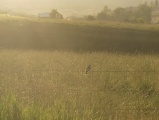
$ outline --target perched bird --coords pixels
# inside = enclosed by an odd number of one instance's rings
[[[86,70],[86,75],[89,71],[90,73],[91,67],[91,65],[89,65]]]

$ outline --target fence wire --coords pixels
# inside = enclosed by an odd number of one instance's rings
[[[0,69],[0,71],[15,71],[13,72],[25,71],[38,72],[38,71],[41,72],[39,71],[44,72],[71,72],[71,73],[76,72],[79,73],[77,72],[81,73],[79,72],[83,73],[87,73],[86,72],[85,70],[56,70],[52,69],[54,70],[50,69],[40,69],[42,70],[36,69]],[[145,71],[140,71],[136,70],[138,71],[124,70],[119,70],[121,71],[115,70],[91,70],[90,73],[159,73],[159,71],[153,70],[155,71],[149,71],[143,70]]]
[[[124,77],[124,79],[128,79],[131,75],[131,78],[133,75],[131,74],[135,73],[138,73],[139,76],[142,72],[143,73],[147,76],[151,75],[151,77],[147,79],[149,79],[150,80],[154,78],[152,77],[158,75],[159,71],[135,71],[123,70],[119,71],[115,70],[100,70],[102,71],[96,70],[92,70],[87,74],[84,73],[87,71],[83,70],[76,70],[72,71],[68,70],[62,70],[40,69],[42,70],[36,69],[0,69],[0,74],[4,72],[6,72],[7,73],[2,76],[5,77],[7,75],[12,74],[19,79],[22,78],[24,78],[30,82],[33,82],[33,80],[38,78],[40,79],[44,79],[46,75],[47,76],[50,76],[47,78],[54,81],[52,82],[56,82],[57,88],[57,89],[61,89],[60,90],[59,92],[63,93],[67,91],[72,91],[79,95],[84,91],[89,93],[92,94],[96,92],[102,93],[105,92],[128,92],[131,94],[136,94],[143,93],[144,95],[144,89],[140,90],[141,89],[128,89],[126,88],[122,89],[110,88],[106,86],[104,88],[97,88],[87,89],[81,86],[81,88],[76,87],[70,88],[65,89],[61,87],[59,87],[60,85],[63,81],[59,81],[57,80],[61,79],[59,74],[67,74],[66,76],[67,78],[67,75],[72,77],[72,79],[75,79],[75,84],[79,85],[81,84],[87,86],[85,83],[86,82],[90,83],[95,82],[94,85],[98,84],[100,85],[99,83],[102,82],[101,85],[107,84],[106,82],[110,82],[112,76],[109,75],[112,74],[125,74],[121,77]],[[99,109],[103,109],[109,111],[159,111],[159,108],[135,108],[122,108],[124,109],[118,108],[111,108],[113,109],[102,107],[96,108]],[[159,90],[154,90],[150,88],[146,89],[148,90],[145,92],[153,92],[157,95],[159,96]],[[86,107],[88,108],[82,107],[76,108],[78,109],[92,109],[92,107]],[[99,79],[97,82],[96,74],[98,78],[101,75],[103,75],[102,79]],[[79,73],[77,74],[81,76],[79,77],[78,77],[72,73]],[[119,80],[116,78],[115,78],[116,83],[121,80]],[[156,80],[158,80],[158,77],[155,77]],[[80,80],[82,79],[86,81],[84,81]],[[45,74],[42,73],[47,73],[47,75]],[[64,79],[65,77],[61,78]],[[143,78],[140,79],[144,79],[144,76]],[[129,80],[134,79],[132,78]],[[49,88],[46,89],[49,90]],[[148,94],[150,94],[149,93],[145,93]],[[56,87],[54,87],[55,88],[56,90]],[[55,80],[54,78],[55,76]]]

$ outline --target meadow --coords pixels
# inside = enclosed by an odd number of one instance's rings
[[[91,21],[76,21],[43,19],[34,18],[30,18],[11,16],[3,16],[0,20],[0,37],[1,35],[0,46],[1,48],[24,49],[33,49],[46,50],[50,49],[51,50],[55,50],[59,49],[79,51],[79,50],[86,51],[101,51],[134,52],[134,51],[147,53],[150,52],[159,52],[159,34],[158,36],[159,29],[159,25],[139,24],[119,23],[113,22]]]
[[[158,76],[159,68],[159,55],[155,54],[148,55],[142,54],[126,54],[103,52],[86,52],[80,53],[68,51],[48,51],[26,50],[0,50],[0,93],[1,97],[0,102],[0,120],[82,120],[108,120],[138,120],[142,119],[147,120],[159,119],[159,74]],[[87,74],[85,74],[85,70],[90,63],[93,69]]]
[[[159,54],[158,56],[159,48],[159,34],[159,25],[149,25],[145,24],[141,25],[133,24],[96,21],[92,22],[84,21],[77,21],[55,20],[32,18],[13,16],[4,16],[0,16],[0,97],[0,120],[155,120],[159,119]],[[85,71],[88,65],[91,65],[91,71],[85,74]]]

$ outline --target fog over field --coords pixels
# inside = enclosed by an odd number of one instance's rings
[[[0,0],[0,120],[159,120],[159,13],[159,0],[68,0]]]
[[[75,15],[91,14],[95,14],[100,11],[103,7],[105,5],[106,5],[110,8],[113,9],[117,7],[136,6],[141,3],[143,3],[146,1],[149,3],[151,0],[86,0],[47,0],[10,0],[1,0],[0,3],[0,9],[5,9],[18,12],[22,12],[32,14],[36,14],[39,12],[47,12],[51,10],[52,9],[58,9],[64,16]]]

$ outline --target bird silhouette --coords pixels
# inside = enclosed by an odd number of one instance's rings
[[[86,75],[89,71],[90,73],[91,67],[91,65],[89,65],[86,70],[86,74],[85,72]]]

